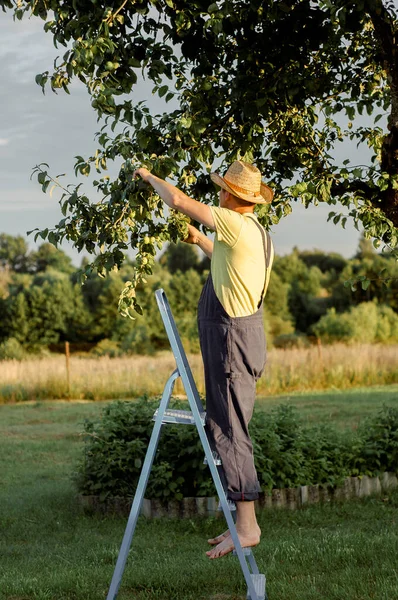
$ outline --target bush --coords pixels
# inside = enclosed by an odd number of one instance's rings
[[[358,473],[364,473],[368,475],[378,475],[386,471],[396,471],[398,468],[398,409],[390,407],[384,406],[375,416],[366,420],[359,428],[359,434],[361,441],[358,456],[355,461],[355,466]]]
[[[286,320],[280,316],[272,314],[268,309],[264,309],[264,326],[266,338],[267,346],[268,348],[272,348],[274,345],[274,340],[280,336],[284,336],[289,335],[294,333],[294,327],[291,320]]]
[[[132,497],[136,488],[153,427],[152,417],[159,404],[159,399],[151,400],[144,397],[135,402],[115,402],[105,407],[100,423],[85,421],[85,447],[83,459],[78,467],[76,480],[79,491],[86,495],[99,495],[102,501],[109,496]],[[151,498],[172,499],[180,499],[185,496],[189,497],[214,495],[214,487],[208,472],[208,467],[203,464],[203,450],[196,429],[192,427],[169,425],[163,429],[161,440],[148,484],[146,496]],[[180,409],[183,404],[174,400],[173,406]]]
[[[154,354],[154,347],[151,338],[150,328],[147,323],[137,320],[134,325],[134,326],[122,339],[120,344],[122,352],[129,354],[152,355]]]
[[[349,469],[345,464],[347,455],[347,449],[350,445],[347,434],[338,433],[329,427],[303,427],[295,409],[291,406],[281,405],[269,413],[255,410],[250,428],[253,443],[256,468],[262,489],[283,488],[316,484],[335,485],[342,481],[349,473]]]
[[[109,339],[102,339],[89,353],[98,356],[108,356],[112,358],[119,356],[122,354],[120,347],[118,342],[113,341]]]
[[[285,349],[296,348],[306,348],[310,346],[310,342],[306,336],[302,334],[296,334],[293,333],[289,334],[285,334],[277,336],[273,341],[274,347],[279,348]]]
[[[313,427],[304,427],[298,417],[296,410],[289,406],[283,405],[268,413],[259,410],[255,411],[250,426],[257,472],[263,490],[313,484],[334,486],[342,482],[345,477],[358,474],[377,475],[384,471],[396,471],[398,463],[398,410],[386,407],[356,432],[339,433],[329,426]],[[106,406],[98,423],[85,421],[84,456],[78,467],[76,482],[80,493],[87,495],[99,495],[102,501],[110,496],[131,498],[134,494],[145,456],[153,426],[152,416],[159,404],[159,399],[149,400],[145,397],[136,402],[115,402]],[[208,467],[203,464],[204,453],[195,427],[167,425],[162,434],[146,492],[147,498],[158,498],[164,501],[186,497],[213,496],[215,491]],[[173,401],[173,406],[177,408],[185,407],[184,403]]]
[[[377,324],[376,339],[377,342],[386,343],[398,343],[398,315],[391,307],[384,305],[378,306],[378,314],[379,316]]]
[[[334,308],[329,309],[327,313],[312,327],[313,332],[325,342],[330,343],[337,341],[343,341],[349,343],[363,343],[386,342],[393,343],[398,341],[398,316],[390,307],[383,305],[380,306],[373,302],[364,302],[351,308],[349,312],[341,313],[337,313]]]
[[[25,356],[25,352],[21,344],[15,338],[11,337],[6,340],[0,344],[0,360],[22,360]]]

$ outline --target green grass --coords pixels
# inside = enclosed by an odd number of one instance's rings
[[[99,414],[103,405],[99,403],[75,404],[47,402],[42,403],[0,406],[0,600],[98,600],[106,597],[127,519],[83,515],[78,507],[71,478],[74,465],[81,452],[79,433],[83,420]],[[264,536],[255,554],[260,570],[266,573],[269,600],[398,600],[398,492],[386,496],[338,505],[315,506],[293,512],[273,510],[258,515]],[[126,600],[243,600],[246,594],[244,582],[236,558],[231,556],[211,562],[205,557],[206,539],[223,530],[223,519],[206,518],[183,521],[150,521],[140,518],[118,599]],[[296,403],[309,420],[333,420],[343,425],[349,417],[351,423],[358,421],[358,415],[387,403],[397,402],[396,389],[381,389],[370,391],[289,397],[283,400]],[[340,413],[347,403],[350,409],[343,418]],[[281,399],[266,400],[272,405]]]
[[[262,398],[257,398],[257,407],[268,411],[279,404],[287,404],[295,406],[304,422],[308,424],[331,423],[342,429],[348,428],[355,429],[364,418],[372,415],[385,404],[391,406],[398,407],[398,384],[388,386],[379,386],[363,388],[355,388],[347,390],[321,391],[310,393],[300,393]]]

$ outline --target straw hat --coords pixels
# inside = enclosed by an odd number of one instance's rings
[[[238,160],[233,162],[223,177],[214,172],[210,174],[211,180],[218,186],[224,189],[234,195],[244,200],[255,203],[271,203],[274,194],[271,188],[262,182],[260,170],[255,166],[243,161]]]

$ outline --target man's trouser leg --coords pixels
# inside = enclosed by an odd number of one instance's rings
[[[207,426],[210,443],[220,456],[226,479],[225,485],[228,498],[233,501],[256,500],[261,490],[254,465],[253,450],[248,428],[253,412],[257,380],[263,370],[265,361],[265,342],[262,321],[248,323],[242,319],[235,325],[218,324],[212,323],[201,327],[200,338],[205,371]]]

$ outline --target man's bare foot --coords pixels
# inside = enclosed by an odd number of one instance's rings
[[[210,550],[205,553],[211,559],[219,558],[225,555],[234,550],[234,544],[230,533],[227,537],[216,546]],[[240,543],[242,547],[252,547],[258,545],[260,541],[261,530],[258,526],[256,532],[247,533],[243,533],[238,531],[238,535]]]
[[[220,543],[230,535],[229,528],[228,530],[218,536],[214,538],[211,538],[207,540],[210,545],[216,545]]]

